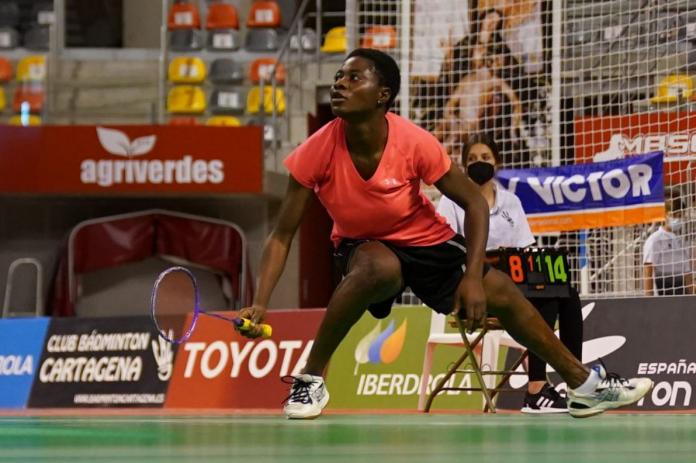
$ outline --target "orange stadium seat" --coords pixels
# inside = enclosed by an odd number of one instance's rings
[[[28,103],[29,111],[34,114],[39,113],[43,110],[45,98],[45,94],[43,89],[41,86],[30,85],[26,86],[20,86],[15,89],[13,100],[13,110],[16,114],[22,112],[23,105]]]
[[[11,81],[13,76],[13,70],[10,61],[3,57],[0,57],[0,83],[5,83]]]
[[[170,30],[183,29],[196,29],[200,28],[200,15],[197,6],[187,1],[185,2],[178,1],[169,9],[168,22],[168,27]]]
[[[279,28],[281,25],[281,14],[279,5],[274,1],[255,1],[250,8],[247,20],[247,27],[254,28]]]
[[[260,58],[253,61],[249,70],[249,79],[252,83],[256,84],[260,83],[261,77],[266,83],[270,82],[271,74],[273,67],[277,61],[273,58]],[[285,82],[285,76],[286,74],[284,65],[281,62],[276,68],[275,77],[278,83],[281,84]]]
[[[208,5],[208,8],[206,22],[206,27],[208,30],[219,29],[239,29],[239,25],[238,12],[234,5],[216,1]]]
[[[396,48],[397,44],[397,37],[395,28],[391,26],[370,26],[364,35],[361,42],[361,47],[385,50]]]

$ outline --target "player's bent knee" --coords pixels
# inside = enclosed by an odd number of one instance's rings
[[[386,253],[378,252],[365,252],[360,248],[356,253],[346,278],[349,278],[357,282],[368,291],[377,291],[392,294],[398,291],[402,285],[402,279],[400,262],[390,250]]]

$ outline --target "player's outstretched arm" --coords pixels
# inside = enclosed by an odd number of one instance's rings
[[[313,192],[298,182],[290,175],[285,197],[281,205],[278,221],[275,227],[267,239],[264,245],[254,301],[252,306],[244,308],[240,311],[240,316],[251,319],[254,323],[259,323],[264,319],[270,297],[284,269],[291,244],[295,234],[300,224],[309,200]],[[259,337],[262,333],[257,329],[242,334],[248,337]]]

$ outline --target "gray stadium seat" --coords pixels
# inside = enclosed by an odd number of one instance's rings
[[[203,40],[202,31],[195,29],[181,29],[179,30],[173,30],[169,32],[169,46],[172,51],[184,51],[199,50],[203,48]]]
[[[17,3],[13,1],[4,1],[0,3],[0,27],[15,27],[18,25],[20,18],[20,11],[19,7]]]
[[[229,58],[221,58],[213,61],[210,68],[209,80],[215,84],[234,84],[243,82],[244,78],[244,73],[241,64]]]
[[[301,40],[299,40],[297,34],[293,34],[290,39],[290,48],[293,50],[298,50],[301,43],[302,50],[307,51],[314,51],[317,47],[318,40],[317,42],[316,32],[312,29],[304,29],[302,33]]]
[[[25,31],[23,43],[25,48],[32,50],[47,50],[49,47],[50,35],[48,26],[42,26],[36,25]]]
[[[276,145],[280,145],[279,122],[278,120],[276,126],[273,125],[271,116],[267,116],[263,119],[257,116],[248,119],[246,125],[257,125],[263,127],[263,137],[264,145],[268,146],[272,145],[275,134],[276,140]]]
[[[245,95],[239,89],[233,88],[216,88],[211,94],[209,105],[210,111],[214,114],[241,114],[244,112],[246,100]]]
[[[10,49],[15,48],[19,45],[18,34],[16,30],[10,27],[0,27],[0,49]]]
[[[217,50],[234,51],[240,49],[241,41],[239,35],[239,31],[232,29],[216,29],[207,31],[207,48],[210,50]]]
[[[258,52],[265,52],[278,50],[279,44],[279,39],[277,30],[268,28],[261,28],[257,29],[248,29],[245,41],[245,48],[247,51]]]

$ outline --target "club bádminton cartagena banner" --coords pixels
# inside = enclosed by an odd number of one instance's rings
[[[664,197],[663,152],[656,152],[612,161],[555,167],[526,169],[506,169],[498,172],[497,179],[502,185],[520,198],[534,233],[564,231],[630,225],[659,221],[664,219]]]

